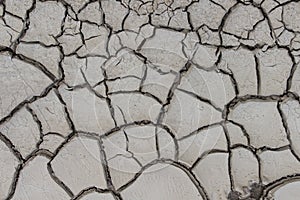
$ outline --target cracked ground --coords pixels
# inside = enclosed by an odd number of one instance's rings
[[[0,0],[0,200],[206,200],[298,200],[300,195],[300,2],[296,0],[47,0]]]

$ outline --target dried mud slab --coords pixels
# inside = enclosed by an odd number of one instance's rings
[[[90,0],[0,0],[0,200],[99,200],[259,200],[299,200],[300,177],[300,2],[296,0]]]

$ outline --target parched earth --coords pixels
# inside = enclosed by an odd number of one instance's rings
[[[296,0],[47,0],[0,0],[0,200],[190,200],[298,200],[300,195],[300,3]]]

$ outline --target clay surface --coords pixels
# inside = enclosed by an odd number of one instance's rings
[[[300,1],[294,0],[0,0],[0,200],[298,200],[300,194]]]

